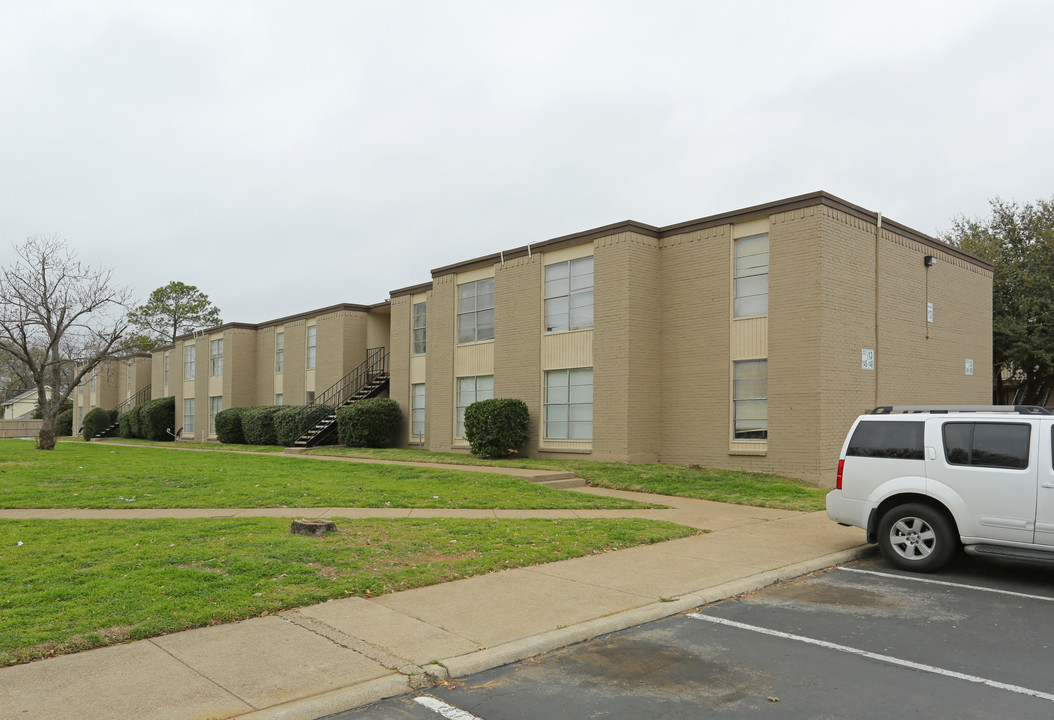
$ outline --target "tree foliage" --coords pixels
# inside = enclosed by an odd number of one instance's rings
[[[159,344],[172,344],[178,336],[197,330],[221,324],[219,309],[212,304],[206,294],[202,292],[195,286],[172,280],[165,286],[158,288],[151,293],[146,303],[138,307],[129,314],[129,320],[140,330],[139,344],[149,343],[149,338],[156,338]]]
[[[995,376],[995,402],[1001,404],[1016,401],[1021,404],[1041,404],[1049,397],[1054,384],[1054,198],[1021,205],[996,198],[990,201],[991,217],[978,219],[956,218],[950,231],[944,234],[943,239],[960,248],[989,260],[994,264],[993,293],[993,360]]]
[[[97,269],[80,262],[64,240],[56,236],[34,236],[13,247],[16,258],[13,264],[0,268],[0,345],[28,370],[37,394],[43,422],[36,447],[53,450],[57,416],[75,386],[102,362],[125,352],[122,339],[127,329],[126,311],[131,302],[131,290],[112,285],[112,268]]]

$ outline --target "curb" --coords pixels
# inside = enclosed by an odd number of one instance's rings
[[[550,652],[604,635],[680,614],[708,604],[758,590],[770,585],[874,554],[878,549],[872,545],[862,545],[746,577],[719,585],[684,594],[670,602],[657,602],[497,646],[440,661],[439,665],[450,678],[463,677]],[[422,689],[411,687],[411,678],[404,675],[394,674],[389,676],[236,716],[240,720],[314,720]],[[445,680],[443,671],[430,671],[438,683]]]

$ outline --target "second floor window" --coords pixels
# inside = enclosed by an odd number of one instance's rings
[[[284,332],[276,332],[275,351],[275,373],[278,374],[283,372],[284,364]]]
[[[315,369],[316,363],[316,326],[309,326],[307,329],[307,360],[306,369],[310,370]]]
[[[196,373],[196,346],[192,345],[186,345],[184,348],[184,380],[194,380]]]
[[[223,340],[219,339],[210,341],[210,376],[215,377],[223,375]]]
[[[593,328],[594,295],[594,260],[591,256],[545,266],[545,302],[546,332],[552,332]]]
[[[458,285],[458,343],[462,344],[494,339],[494,278],[488,278]]]
[[[417,355],[426,354],[426,327],[427,311],[426,302],[413,303],[412,318],[412,354]]]
[[[767,233],[735,239],[734,302],[734,317],[744,317],[764,315],[768,313],[769,268],[769,237]]]

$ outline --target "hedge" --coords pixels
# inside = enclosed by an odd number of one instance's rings
[[[132,408],[127,414],[129,430],[132,434],[130,437],[143,438],[142,415],[143,403]]]
[[[71,436],[73,433],[72,429],[73,421],[73,408],[63,411],[58,414],[56,418],[55,433],[56,436]]]
[[[135,438],[139,436],[132,431],[131,420],[131,411],[119,416],[119,435],[123,438]]]
[[[218,412],[215,417],[215,426],[217,438],[221,443],[234,444],[242,444],[246,442],[242,424],[242,414],[250,408],[239,407],[241,408],[232,408]]]
[[[529,413],[526,403],[520,399],[508,398],[495,398],[472,403],[465,409],[465,434],[471,448],[472,453],[482,458],[504,458],[515,454],[528,438]]]
[[[306,405],[302,406],[285,406],[274,415],[274,423],[277,445],[292,446],[296,440],[314,425],[332,412],[331,408],[325,405]]]
[[[351,447],[390,447],[401,420],[402,414],[397,402],[388,398],[373,398],[358,401],[337,411],[338,435],[341,444]]]
[[[154,441],[171,441],[175,438],[170,432],[175,433],[175,396],[170,396],[145,402],[134,408],[133,412],[138,411],[139,415],[140,437]]]
[[[256,445],[277,445],[274,423],[274,415],[281,410],[282,406],[265,406],[263,407],[252,407],[243,409],[241,419],[243,435],[246,443]]]
[[[90,440],[110,426],[116,418],[116,410],[108,410],[97,406],[84,415],[81,431],[81,433],[85,440]]]

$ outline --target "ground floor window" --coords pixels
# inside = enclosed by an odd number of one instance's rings
[[[465,377],[458,378],[457,397],[456,407],[457,417],[456,437],[461,438],[465,437],[464,419],[465,415],[465,409],[471,404],[481,400],[492,399],[494,395],[494,380],[493,375]]]
[[[545,372],[544,427],[544,438],[554,440],[591,440],[593,436],[593,368],[577,368],[576,369],[554,370]]]
[[[184,400],[183,417],[183,432],[193,434],[195,431],[195,400],[192,398],[188,398]]]
[[[420,383],[411,385],[411,434],[414,436],[423,436],[425,432],[425,383]]]
[[[222,396],[213,396],[209,398],[210,403],[209,412],[209,435],[215,435],[215,418],[218,413],[222,411],[223,407]]]
[[[734,432],[733,436],[735,440],[767,440],[767,359],[733,362],[733,380]]]
[[[284,403],[284,398],[282,393],[277,393],[275,396],[275,400],[274,404],[277,406],[282,406]]]

